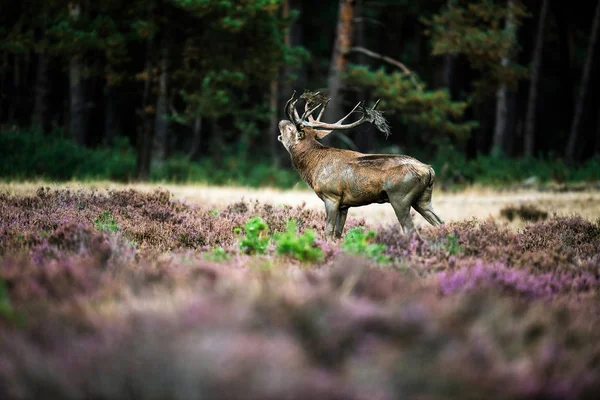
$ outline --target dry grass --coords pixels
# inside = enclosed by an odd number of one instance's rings
[[[509,205],[518,206],[522,204],[531,204],[551,215],[568,216],[576,214],[592,222],[600,218],[600,192],[591,190],[576,192],[543,192],[522,190],[518,191],[497,191],[487,188],[473,187],[457,193],[436,191],[432,200],[437,213],[447,222],[474,219],[484,220],[490,217],[499,218],[501,209]],[[113,189],[133,188],[145,192],[149,192],[159,187],[169,190],[175,198],[190,203],[217,209],[221,209],[234,202],[244,200],[279,205],[284,204],[294,206],[304,204],[310,209],[323,210],[323,203],[312,191],[296,189],[292,190],[264,189],[255,189],[243,187],[222,187],[198,185],[152,184],[122,184],[111,182],[92,182],[88,183],[76,182],[58,184],[47,182],[28,182],[24,183],[0,183],[0,192],[7,191],[14,194],[33,194],[39,186],[47,186],[54,189],[67,187],[76,190],[96,190],[101,192]],[[364,207],[350,209],[349,217],[354,218],[364,218],[367,223],[382,225],[396,224],[396,220],[393,210],[389,204],[374,204]],[[415,225],[420,226],[427,225],[426,221],[413,210]],[[508,224],[514,228],[520,228],[525,224],[518,219]]]

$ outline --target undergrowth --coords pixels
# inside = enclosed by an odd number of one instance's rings
[[[295,220],[289,220],[287,226],[287,230],[284,232],[274,234],[274,240],[277,244],[276,253],[282,255],[286,255],[301,261],[308,262],[313,262],[321,260],[324,256],[323,251],[315,243],[315,232],[309,228],[302,234],[298,234],[297,229],[297,224]]]
[[[97,180],[131,181],[136,178],[136,152],[126,138],[118,138],[112,147],[101,147],[93,149],[78,146],[59,129],[46,135],[35,131],[6,130],[0,131],[0,175],[3,180],[20,180],[45,179],[50,181]],[[510,158],[501,154],[491,155],[479,155],[469,160],[449,144],[437,145],[438,151],[434,157],[427,157],[435,168],[438,182],[445,188],[458,188],[473,184],[488,186],[523,185],[536,188],[551,183],[597,183],[600,179],[600,158],[591,158],[576,166],[567,165],[562,160],[549,157],[539,158]],[[217,160],[205,157],[196,162],[183,155],[173,155],[161,164],[152,167],[149,178],[150,182],[193,183],[203,183],[217,185],[239,185],[251,187],[275,187],[286,188],[306,186],[293,168],[281,168],[246,155],[231,153]]]

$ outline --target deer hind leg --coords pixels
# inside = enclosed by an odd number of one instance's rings
[[[428,186],[417,200],[413,205],[416,211],[420,213],[431,225],[435,226],[445,223],[434,211],[431,201],[433,186]]]
[[[396,192],[396,193],[388,191],[388,197],[391,204],[394,210],[398,220],[403,229],[404,233],[409,234],[414,231],[414,225],[410,213],[411,206],[413,202],[415,196],[415,192],[414,190],[406,194],[401,191]]]
[[[341,238],[342,234],[345,224],[348,211],[348,209],[346,208],[340,208],[338,211],[335,228],[334,234],[335,238]]]
[[[392,206],[394,210],[398,220],[405,234],[411,234],[414,230],[414,225],[412,219],[410,215],[410,209],[411,209],[410,205],[403,202],[391,202]]]

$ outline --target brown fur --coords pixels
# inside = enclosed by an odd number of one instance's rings
[[[302,178],[325,203],[327,215],[327,236],[341,237],[348,208],[376,203],[391,203],[404,230],[408,232],[414,230],[409,210],[412,206],[425,217],[431,224],[436,225],[443,222],[433,211],[431,204],[431,193],[436,175],[431,167],[409,156],[382,154],[367,155],[353,151],[327,147],[317,141],[317,130],[305,127],[299,132],[290,121],[284,120],[278,124],[282,135],[278,137],[290,154],[293,163]]]

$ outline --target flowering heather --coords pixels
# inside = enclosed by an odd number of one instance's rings
[[[340,242],[325,241],[323,214],[309,209],[241,201],[216,211],[174,200],[166,190],[146,194],[131,190],[97,193],[41,189],[33,196],[0,195],[0,279],[11,308],[9,319],[0,313],[0,399],[307,399],[521,399],[592,399],[600,390],[600,226],[577,217],[552,217],[515,232],[492,220],[451,223],[405,237],[398,227],[365,227],[378,230],[375,239],[391,262],[383,264],[363,256],[347,254]],[[241,233],[236,233],[252,217],[260,217],[269,227],[268,236],[285,230],[289,219],[297,221],[298,231],[313,230],[324,257],[315,263],[301,262],[288,255],[278,255],[274,240],[265,249],[266,254],[246,255],[240,248]],[[348,228],[366,225],[361,220],[348,220]]]

